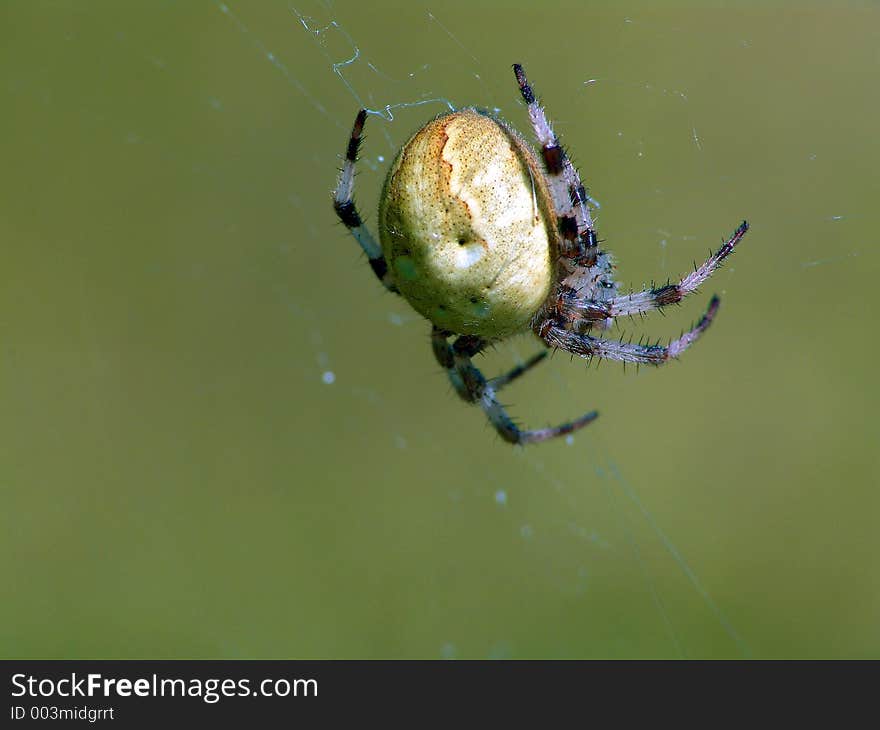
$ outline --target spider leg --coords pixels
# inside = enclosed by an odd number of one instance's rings
[[[528,113],[535,134],[541,146],[541,154],[546,168],[549,185],[558,217],[557,223],[561,240],[561,254],[585,267],[595,265],[598,249],[598,243],[589,207],[587,194],[577,171],[559,142],[542,108],[538,103],[521,65],[514,63],[513,67],[522,97],[528,106]]]
[[[684,277],[676,284],[671,284],[613,298],[604,301],[579,299],[575,290],[568,290],[561,293],[561,314],[568,321],[585,320],[589,322],[601,321],[617,317],[638,314],[679,302],[686,296],[692,293],[716,271],[749,229],[748,223],[744,220],[730,238],[699,267],[695,267],[694,272]]]
[[[493,378],[489,380],[489,385],[494,388],[496,392],[524,374],[533,367],[543,361],[548,354],[548,350],[544,349],[533,356],[523,363],[513,368],[505,374]]]
[[[693,328],[665,346],[636,344],[599,338],[566,329],[550,319],[544,321],[538,328],[538,333],[542,340],[550,346],[562,349],[585,358],[605,358],[629,362],[659,365],[678,357],[699,338],[712,322],[719,308],[720,300],[714,295],[704,315]]]
[[[595,419],[598,414],[594,410],[573,421],[544,429],[522,430],[517,426],[497,399],[496,394],[498,388],[510,382],[541,361],[546,353],[540,353],[521,366],[498,378],[488,381],[472,362],[472,357],[484,349],[486,342],[481,338],[469,335],[458,336],[451,346],[447,340],[453,334],[434,327],[432,333],[432,346],[436,359],[447,371],[449,377],[459,396],[467,402],[480,405],[491,424],[505,441],[516,444],[537,443],[578,430]]]
[[[341,222],[346,226],[363,249],[376,276],[389,291],[398,292],[380,246],[363,222],[352,197],[354,184],[355,166],[358,152],[362,139],[362,133],[366,118],[366,110],[360,110],[356,117],[348,144],[346,155],[334,193],[334,209]]]

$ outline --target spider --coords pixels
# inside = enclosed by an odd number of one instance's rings
[[[547,348],[505,374],[487,380],[471,360],[490,344],[530,329],[548,348],[561,349],[587,359],[599,358],[658,365],[680,356],[710,325],[719,309],[719,297],[713,296],[704,315],[692,329],[664,346],[628,343],[596,336],[618,317],[640,314],[674,304],[696,290],[722,263],[749,229],[744,220],[729,239],[700,266],[677,282],[621,295],[614,280],[611,255],[600,249],[583,183],[538,103],[521,64],[512,67],[540,149],[541,162],[523,137],[506,122],[479,108],[465,108],[438,116],[417,131],[401,149],[387,173],[379,205],[380,246],[364,224],[352,198],[356,162],[367,114],[363,109],[356,116],[334,196],[334,211],[362,247],[374,272],[386,289],[402,296],[432,324],[431,344],[435,356],[463,401],[479,405],[504,441],[516,444],[540,442],[578,430],[597,418],[596,410],[557,426],[533,430],[520,429],[497,398],[500,390],[541,362],[549,352]]]

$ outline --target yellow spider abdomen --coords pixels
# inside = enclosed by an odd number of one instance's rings
[[[437,117],[417,132],[403,147],[388,172],[379,207],[379,229],[383,252],[398,289],[417,311],[443,330],[495,339],[526,329],[549,295],[554,273],[556,250],[553,209],[542,171],[530,148],[513,129],[494,118],[471,108]]]

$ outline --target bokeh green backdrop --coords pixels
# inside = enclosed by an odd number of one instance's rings
[[[880,655],[876,294],[880,11],[854,4],[450,3],[441,4],[229,2],[99,2],[12,1],[0,8],[0,528],[0,655],[7,657],[855,657]],[[537,427],[598,408],[602,418],[572,440],[517,451],[500,442],[477,410],[458,402],[430,355],[426,324],[378,286],[355,245],[333,218],[329,197],[354,111],[392,105],[393,122],[372,116],[357,183],[359,203],[372,214],[388,159],[410,132],[449,102],[490,107],[528,131],[509,66],[522,61],[602,208],[598,224],[627,287],[679,275],[746,217],[753,227],[733,261],[682,309],[625,326],[626,333],[671,337],[698,316],[712,291],[723,295],[722,312],[709,334],[679,362],[661,370],[587,367],[560,355],[518,384],[508,397],[519,420]],[[491,373],[533,352],[538,344],[522,337],[482,361]]]

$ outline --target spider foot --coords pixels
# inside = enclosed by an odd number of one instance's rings
[[[506,422],[500,420],[496,421],[491,411],[487,410],[491,422],[503,439],[510,443],[523,445],[529,443],[538,443],[575,432],[592,422],[598,417],[598,411],[592,411],[573,421],[542,429],[530,430],[520,430],[510,418],[501,410]]]

